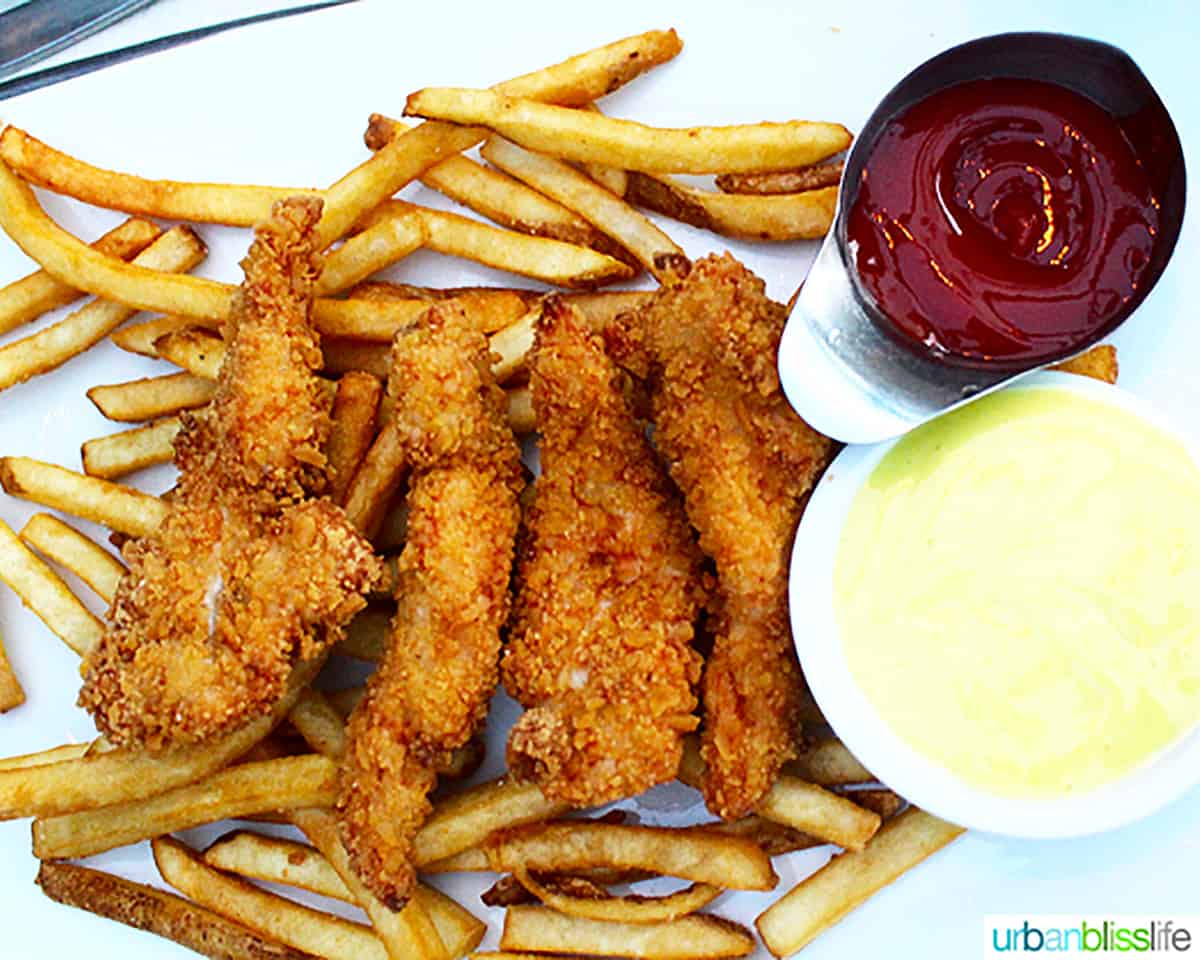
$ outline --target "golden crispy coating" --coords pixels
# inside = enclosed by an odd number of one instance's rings
[[[320,201],[306,197],[277,205],[275,217],[261,228],[244,264],[247,279],[225,331],[232,341],[214,401],[207,410],[187,418],[175,449],[181,475],[166,520],[154,534],[126,546],[129,571],[119,586],[103,639],[87,661],[80,703],[92,713],[100,730],[118,744],[156,749],[216,737],[271,709],[297,660],[317,657],[337,639],[382,571],[369,545],[349,524],[342,511],[327,500],[305,499],[324,488],[324,462],[319,450],[329,428],[328,410],[314,375],[321,355],[309,323],[312,284],[318,269],[309,238],[320,213]]]
[[[548,796],[578,806],[600,804],[636,794],[676,776],[684,735],[698,724],[694,715],[701,660],[690,644],[702,600],[701,556],[678,498],[621,391],[619,372],[575,310],[551,300],[539,325],[532,374],[534,402],[542,434],[541,465],[520,558],[517,603],[502,673],[509,692],[529,709],[512,729],[507,752],[511,771],[536,781]]]
[[[718,583],[711,622],[715,643],[702,679],[705,716],[702,749],[708,772],[704,790],[710,811],[730,820],[748,814],[777,777],[780,766],[794,754],[799,733],[798,706],[803,683],[793,649],[788,619],[786,581],[789,548],[805,499],[831,455],[831,441],[809,428],[791,409],[781,391],[776,368],[777,348],[785,318],[784,309],[766,298],[763,284],[730,256],[704,258],[684,278],[668,283],[650,303],[624,319],[610,338],[614,354],[650,379],[656,443],[684,497],[689,518],[699,532],[701,548],[715,561]]]
[[[428,795],[436,783],[436,770],[450,765],[452,751],[466,744],[482,725],[497,681],[501,626],[507,617],[514,540],[519,519],[517,500],[522,481],[518,447],[505,417],[505,395],[491,375],[486,341],[453,304],[432,306],[419,326],[397,335],[389,384],[402,445],[412,470],[408,507],[407,542],[400,560],[396,590],[397,610],[385,656],[348,724],[349,747],[343,768],[339,808],[343,838],[356,870],[378,899],[397,908],[408,898],[415,878],[411,858],[413,837],[430,810]]]

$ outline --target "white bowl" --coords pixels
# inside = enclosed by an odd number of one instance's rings
[[[973,829],[1018,837],[1061,838],[1092,834],[1124,825],[1154,813],[1200,781],[1200,723],[1174,744],[1117,780],[1081,794],[1037,799],[1000,796],[967,783],[912,748],[887,725],[857,683],[845,657],[834,608],[833,574],[842,530],[856,493],[897,440],[881,444],[848,447],[836,458],[816,488],[796,534],[789,580],[791,619],[797,652],[815,699],[839,738],[878,779],[914,804],[946,820]],[[1115,387],[1088,378],[1060,373],[1038,373],[1007,389],[1051,388],[1064,390],[1116,406],[1138,416],[1180,440],[1200,467],[1200,450],[1141,399]]]

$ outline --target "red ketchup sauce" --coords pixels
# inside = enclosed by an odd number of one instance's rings
[[[903,342],[947,362],[1028,367],[1071,353],[1113,323],[1136,291],[1158,236],[1158,205],[1146,173],[1116,120],[1092,101],[1062,87],[1037,81],[994,79],[968,82],[938,91],[889,122],[866,163],[846,226],[862,285]]]

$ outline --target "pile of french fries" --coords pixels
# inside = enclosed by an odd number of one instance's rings
[[[385,556],[403,546],[405,517],[395,498],[404,470],[385,392],[390,340],[436,299],[452,298],[491,340],[497,377],[508,389],[510,422],[521,434],[537,428],[524,373],[542,294],[518,288],[431,289],[370,279],[420,247],[467,258],[561,289],[598,331],[650,294],[594,289],[645,272],[660,280],[682,269],[687,255],[640,207],[729,236],[774,240],[818,238],[830,226],[848,132],[838,124],[799,122],[667,131],[605,116],[594,102],[681,51],[675,31],[655,31],[618,41],[486,90],[426,89],[410,96],[406,110],[420,125],[373,115],[365,138],[371,156],[325,190],[161,181],[96,168],[9,126],[0,136],[0,226],[42,269],[0,290],[0,336],[90,294],[93,298],[58,321],[0,345],[0,390],[62,366],[106,337],[126,351],[172,362],[179,373],[93,387],[87,396],[107,418],[132,427],[84,443],[81,471],[22,457],[0,458],[0,484],[9,494],[109,528],[115,544],[153,532],[169,507],[122,481],[144,467],[169,462],[182,413],[208,404],[226,347],[219,332],[235,286],[189,274],[207,253],[195,224],[254,225],[284,196],[315,192],[325,200],[319,235],[328,252],[315,309],[335,422],[327,451],[334,497]],[[453,959],[477,950],[486,928],[467,908],[427,885],[399,912],[369,895],[350,868],[332,813],[347,718],[362,688],[318,693],[315,666],[298,669],[276,710],[218,741],[153,755],[110,747],[103,739],[0,761],[0,819],[32,817],[40,886],[50,898],[153,932],[210,957]],[[675,829],[638,826],[612,816],[575,820],[532,785],[501,779],[447,792],[417,837],[416,862],[425,876],[469,870],[500,874],[484,903],[506,906],[499,952],[474,955],[495,958],[551,954],[660,958],[742,957],[756,948],[753,932],[704,910],[728,890],[772,891],[779,882],[771,858],[827,843],[844,851],[777,901],[758,919],[758,934],[776,956],[792,954],[892,880],[955,838],[962,831],[902,802],[831,737],[815,741],[786,771],[751,818]],[[55,570],[67,570],[109,604],[125,569],[118,557],[55,515],[39,512],[18,534],[0,522],[0,577],[76,654],[87,655],[105,628]],[[129,220],[90,243],[69,234],[43,212],[31,185],[131,215]],[[69,862],[146,839],[170,893]],[[354,623],[338,652],[369,662],[381,657],[391,610],[383,593]],[[258,819],[294,825],[307,843],[238,828],[201,852],[171,838],[176,832],[229,819]],[[301,889],[362,907],[369,926],[265,890],[254,880]],[[414,205],[394,195],[418,179],[494,223]],[[663,876],[689,884],[661,897],[612,893],[610,888]],[[0,645],[0,713],[25,699]],[[478,743],[462,750],[446,780],[469,778],[482,755]],[[693,743],[678,776],[693,785],[704,771]],[[672,173],[718,174],[715,191],[672,180]],[[480,144],[483,163],[463,155]]]

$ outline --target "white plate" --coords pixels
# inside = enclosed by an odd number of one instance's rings
[[[407,91],[431,84],[485,85],[644,28],[675,26],[688,45],[680,58],[612,98],[613,111],[665,125],[811,117],[836,119],[856,128],[895,79],[936,52],[972,37],[1011,29],[1055,29],[1089,34],[1124,46],[1140,63],[1174,114],[1186,146],[1200,137],[1190,37],[1200,28],[1195,11],[1183,1],[1155,16],[1111,13],[1095,4],[961,3],[823,5],[778,3],[649,4],[624,0],[587,7],[565,4],[393,4],[381,0],[226,35],[1,104],[0,116],[93,162],[149,175],[323,186],[366,156],[360,137],[370,111],[400,112]],[[984,913],[1183,911],[1194,906],[1193,860],[1200,851],[1200,795],[1194,793],[1141,825],[1085,842],[1017,842],[970,835],[871,901],[809,947],[807,957],[877,955],[957,958],[974,954]],[[1145,307],[1118,333],[1123,384],[1200,430],[1199,328],[1193,307],[1200,298],[1196,220],[1190,217],[1172,265]],[[0,824],[0,915],[6,920],[0,956],[18,959],[78,955],[142,960],[191,955],[154,938],[51,904],[34,887],[28,823]],[[87,386],[168,371],[168,367],[103,345],[57,373],[0,395],[0,453],[30,455],[78,468],[80,442],[113,429],[82,396]],[[5,590],[0,590],[0,627],[30,703],[0,720],[0,756],[91,737],[91,723],[73,704],[79,681],[75,658]],[[800,279],[816,245],[761,246],[733,243],[666,222],[666,229],[693,255],[728,247],[767,280],[771,295],[786,299]],[[395,270],[395,277],[437,284],[508,282],[502,275],[433,254],[419,254]],[[202,227],[212,253],[199,273],[232,281],[248,240],[244,231]],[[245,5],[226,0],[199,8],[174,0],[143,14],[159,33],[195,25],[191,17],[234,15]],[[690,792],[666,787],[641,800],[643,817],[676,822],[702,814]],[[49,197],[48,210],[72,230],[94,237],[120,218]],[[492,926],[485,944],[493,947],[502,913],[478,905],[482,878],[451,877],[445,885]],[[155,879],[144,847],[100,857],[100,865],[141,881]],[[718,900],[717,912],[749,923],[775,896],[737,895]],[[826,854],[811,852],[779,860],[782,890],[818,866]],[[22,276],[31,264],[0,238],[0,284]],[[494,712],[488,775],[500,768],[502,735],[512,709]],[[17,527],[32,513],[26,504],[0,497],[0,518]],[[143,39],[136,18],[109,34],[123,43]],[[449,207],[429,190],[414,188],[415,200]],[[98,49],[102,36],[76,52]]]
[[[854,676],[840,639],[833,587],[837,553],[847,518],[858,495],[883,460],[900,440],[866,446],[849,446],[840,453],[815,489],[795,538],[789,577],[789,594],[797,651],[809,685],[825,716],[858,759],[884,782],[913,803],[953,823],[1012,837],[1037,838],[1081,837],[1124,826],[1161,809],[1200,782],[1200,724],[1148,762],[1113,782],[1077,795],[1043,798],[1008,798],[966,782],[946,768],[913,748],[886,723]],[[1170,436],[1178,436],[1178,429],[1137,395],[1095,380],[1063,373],[1038,372],[1006,390],[1052,390],[1083,396],[1132,414]],[[1191,444],[1190,454],[1200,469],[1200,445]]]

